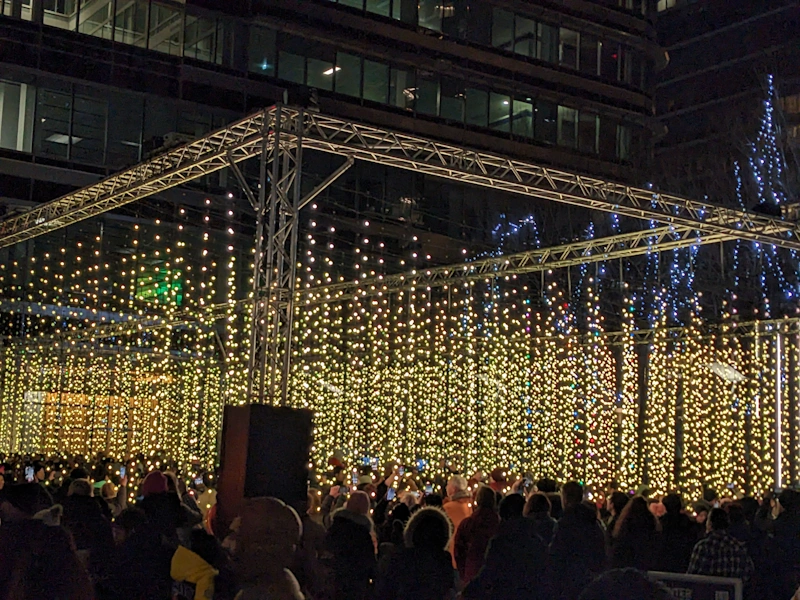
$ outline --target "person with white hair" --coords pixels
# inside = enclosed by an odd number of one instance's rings
[[[453,530],[456,531],[461,522],[472,514],[472,495],[468,488],[468,482],[463,476],[455,475],[450,478],[446,486],[447,497],[444,501],[443,505],[443,509],[453,525]],[[452,541],[450,550],[452,554]]]

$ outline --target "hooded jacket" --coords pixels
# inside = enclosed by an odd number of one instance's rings
[[[341,509],[332,515],[331,525],[324,540],[324,549],[327,563],[333,572],[336,591],[334,597],[338,600],[360,600],[367,597],[370,581],[374,574],[376,565],[375,548],[372,533],[372,522],[368,517],[346,509]]]
[[[218,572],[197,554],[183,546],[179,546],[172,558],[170,574],[174,582],[189,584],[194,587],[193,600],[212,600],[214,595],[214,579]]]

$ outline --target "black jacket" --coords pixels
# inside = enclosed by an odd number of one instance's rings
[[[547,547],[537,532],[537,521],[520,517],[501,522],[496,536],[491,540],[487,550],[485,563],[478,576],[470,582],[464,592],[464,598],[471,600],[503,600],[510,598],[517,600],[533,600],[546,597],[544,579],[547,554]]]
[[[362,600],[368,596],[370,581],[374,575],[376,563],[375,548],[371,533],[372,524],[368,517],[343,509],[332,514],[331,525],[324,540],[325,561],[333,571],[336,600]]]
[[[666,514],[661,517],[662,535],[660,558],[657,565],[657,570],[676,573],[686,573],[694,546],[698,540],[696,526],[686,514],[679,513],[677,514]]]
[[[531,520],[534,524],[536,532],[543,541],[545,545],[549,545],[551,543],[557,523],[558,522],[547,513],[541,512],[543,513],[530,513],[527,517],[527,519]]]
[[[552,593],[550,599],[574,600],[588,583],[605,569],[605,540],[604,533],[597,520],[595,512],[581,503],[566,508],[556,528],[548,553],[548,574]]]
[[[456,590],[457,578],[456,572],[452,565],[452,556],[442,549],[438,551],[418,548],[402,548],[389,558],[387,566],[378,574],[374,596],[375,600],[444,600]]]

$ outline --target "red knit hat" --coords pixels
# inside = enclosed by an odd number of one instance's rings
[[[158,469],[149,473],[142,482],[141,490],[142,496],[146,497],[152,494],[167,493],[167,479]]]

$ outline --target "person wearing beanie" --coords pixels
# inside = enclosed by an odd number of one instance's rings
[[[161,471],[156,470],[149,473],[144,479],[141,486],[141,493],[144,498],[154,494],[166,493],[168,489],[167,479]]]
[[[458,579],[448,550],[452,533],[452,524],[444,511],[435,507],[425,507],[415,512],[408,522],[403,533],[403,547],[389,556],[387,561],[382,559],[380,571],[376,578],[376,592],[374,597],[383,600],[437,600],[454,597]]]
[[[369,597],[369,584],[374,575],[376,564],[372,522],[370,516],[371,503],[368,495],[362,491],[354,491],[348,499],[343,508],[333,513],[331,524],[324,541],[325,561],[332,570],[334,577],[334,600],[364,600]]]
[[[289,570],[302,534],[302,527],[300,519],[295,510],[276,498],[266,497],[247,499],[240,512],[234,557],[236,573],[241,589],[235,600],[259,600],[265,598],[277,600],[302,600],[303,596],[294,574]]]

